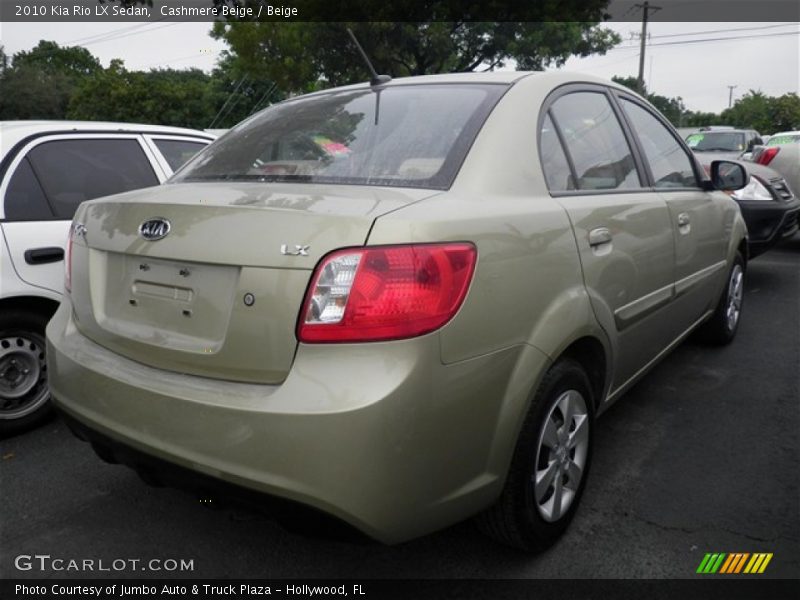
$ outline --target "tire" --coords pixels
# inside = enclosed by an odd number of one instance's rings
[[[30,429],[44,422],[52,413],[49,390],[47,384],[47,368],[45,356],[45,327],[50,317],[45,315],[15,310],[9,310],[0,315],[0,437],[5,438]]]
[[[584,369],[573,359],[561,359],[550,368],[536,392],[519,436],[503,491],[495,504],[477,517],[478,526],[485,534],[506,545],[530,552],[539,552],[549,547],[564,533],[576,511],[585,487],[590,465],[594,418],[594,405],[592,387]],[[573,414],[568,419],[569,425],[564,427],[565,410]]]
[[[700,329],[699,333],[702,340],[710,344],[721,345],[729,344],[735,337],[739,324],[743,302],[745,264],[741,255],[738,251],[734,258],[733,264],[729,272],[725,288],[713,315]]]

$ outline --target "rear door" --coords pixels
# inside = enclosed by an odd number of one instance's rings
[[[133,134],[98,134],[94,135],[57,135],[40,138],[30,143],[14,160],[0,189],[4,202],[4,218],[2,227],[14,269],[19,277],[28,284],[61,293],[63,278],[63,252],[70,222],[77,207],[83,201],[139,188],[158,185],[165,175],[153,162],[140,136]]]
[[[621,121],[618,108],[605,88],[597,86],[568,86],[551,96],[541,128],[540,155],[550,192],[566,210],[572,223],[586,286],[597,318],[611,338],[616,364],[612,390],[622,386],[659,353],[670,341],[671,327],[661,318],[672,298],[675,253],[671,214],[663,197],[647,187],[645,173]]]

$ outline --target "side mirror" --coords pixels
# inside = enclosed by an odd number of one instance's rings
[[[716,160],[711,162],[711,180],[715,189],[726,191],[733,191],[738,190],[746,186],[748,182],[748,175],[744,167],[736,162],[721,160]]]

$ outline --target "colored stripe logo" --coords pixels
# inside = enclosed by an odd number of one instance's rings
[[[763,574],[767,566],[773,557],[773,553],[706,553],[703,559],[697,569],[696,573],[701,574]]]

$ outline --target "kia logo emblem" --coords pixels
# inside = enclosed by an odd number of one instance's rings
[[[151,241],[159,240],[168,235],[171,229],[171,224],[166,218],[156,217],[145,221],[140,225],[138,231],[140,236],[146,240]]]

